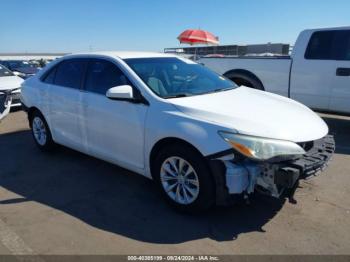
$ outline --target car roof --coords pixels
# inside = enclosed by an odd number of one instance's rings
[[[80,53],[68,55],[64,56],[65,58],[77,56],[92,56],[96,55],[113,57],[117,57],[121,59],[142,58],[151,58],[172,57],[177,57],[176,55],[153,52],[145,52],[125,51],[102,51],[98,52],[94,52]]]

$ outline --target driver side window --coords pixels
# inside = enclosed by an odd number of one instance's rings
[[[107,90],[113,87],[123,85],[130,85],[130,82],[120,69],[113,63],[105,60],[99,59],[92,59],[89,64],[86,77],[85,88],[86,91],[104,95],[106,94]]]

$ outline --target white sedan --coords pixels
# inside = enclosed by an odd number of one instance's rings
[[[284,97],[244,87],[237,87],[233,82],[194,62],[172,55],[152,53],[122,52],[102,52],[96,53],[69,55],[55,61],[36,75],[25,81],[22,87],[22,102],[27,111],[34,140],[41,150],[53,149],[55,142],[118,165],[155,180],[167,200],[179,209],[192,211],[207,208],[214,204],[226,204],[239,197],[246,198],[256,190],[275,197],[292,196],[299,179],[314,175],[326,165],[334,150],[334,140],[328,133],[328,127],[320,117],[304,105]]]
[[[21,106],[20,99],[20,87],[23,82],[23,79],[15,75],[9,70],[5,67],[1,65],[0,66],[0,120],[4,117],[9,113],[10,107],[16,107]]]

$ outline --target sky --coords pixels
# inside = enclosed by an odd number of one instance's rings
[[[344,26],[350,26],[350,0],[193,0],[47,0],[0,0],[0,52],[79,52],[105,50],[122,50],[161,51],[167,47],[180,47],[177,37],[181,32],[187,29],[201,29],[209,31],[218,36],[221,44],[258,44],[270,42],[277,43],[289,43],[293,45],[300,31],[309,28]]]

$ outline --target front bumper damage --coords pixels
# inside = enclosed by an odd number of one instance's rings
[[[243,196],[246,197],[255,192],[263,193],[263,194],[278,198],[288,198],[292,200],[300,179],[308,179],[319,174],[327,165],[333,154],[335,149],[335,144],[333,136],[328,135],[323,138],[318,140],[300,144],[306,152],[301,158],[285,161],[271,161],[257,162],[243,157],[237,152],[230,150],[207,157],[216,181],[216,201],[218,205],[225,205],[229,204],[234,200]]]

